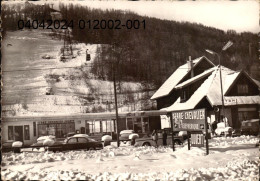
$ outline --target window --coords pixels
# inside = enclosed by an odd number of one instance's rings
[[[107,132],[113,132],[114,130],[113,124],[113,120],[107,120],[107,125],[106,123],[107,128]]]
[[[36,136],[36,122],[33,122],[33,135]]]
[[[241,94],[239,95],[243,94],[247,94],[248,92],[248,85],[244,84],[238,84],[237,86],[237,90],[238,94]]]
[[[38,136],[41,137],[39,136],[43,136],[47,135],[47,125],[38,125]]]
[[[14,137],[13,126],[8,126],[8,140],[14,140]]]
[[[148,117],[144,117],[142,123],[142,132],[145,133],[149,132],[149,118]]]
[[[77,138],[72,138],[68,140],[68,143],[77,143]]]
[[[24,125],[24,139],[26,140],[30,140],[30,134],[29,125]]]
[[[129,130],[133,130],[133,119],[132,118],[128,118],[126,119],[127,123],[127,129]]]
[[[101,129],[100,126],[100,121],[99,120],[95,120],[94,123],[94,133],[99,133]]]
[[[136,118],[136,121],[134,123],[134,131],[137,133],[142,133],[142,126],[141,117]]]
[[[181,102],[185,102],[186,100],[187,95],[185,94],[187,94],[185,90],[182,90],[181,95]]]
[[[87,143],[89,141],[85,138],[78,138],[78,142],[81,143]]]

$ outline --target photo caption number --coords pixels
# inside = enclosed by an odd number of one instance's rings
[[[25,27],[26,27],[30,29],[31,28],[31,24],[29,19],[25,24],[24,28]]]
[[[39,25],[38,27],[42,27],[43,30],[45,27],[45,25],[44,20],[42,20]]]
[[[115,29],[121,29],[121,21],[119,20],[115,20],[116,26],[115,24]]]
[[[145,21],[144,19],[141,23],[143,23],[143,29],[145,29],[145,24],[146,26]]]
[[[114,27],[114,21],[112,20],[108,20],[107,25],[108,29],[113,29]]]
[[[19,30],[24,28],[24,21],[23,20],[19,20],[18,23],[18,28]]]
[[[60,27],[60,21],[58,20],[54,20],[53,24],[54,28],[55,29],[59,29]]]
[[[134,20],[133,25],[134,29],[139,29],[140,25],[140,24],[139,20]]]
[[[97,26],[99,26],[99,20],[94,20],[93,23],[93,29],[101,29]],[[95,25],[95,23],[96,23],[96,24]]]
[[[65,20],[61,20],[61,29],[67,29],[68,28],[67,23],[67,21]]]
[[[71,27],[69,28],[73,29],[74,25],[73,20],[72,20],[68,23],[67,28]],[[67,22],[66,19],[65,21]]]
[[[47,29],[52,29],[51,26],[53,22],[52,20],[47,20]]]
[[[127,29],[132,29],[132,20],[128,20],[127,19],[126,24]]]
[[[33,29],[38,29],[39,22],[37,21],[39,20],[34,20],[33,19],[32,24]]]
[[[106,29],[106,24],[107,26],[106,21],[107,20],[101,20],[100,23],[100,28],[102,29]]]
[[[145,29],[146,23],[145,25],[145,20],[140,21],[138,20],[126,20],[124,25],[120,22],[122,21],[118,19],[114,20],[109,19],[111,20],[86,20],[88,21],[83,20],[79,20],[77,25],[79,29],[86,29],[84,28],[93,29],[103,29],[101,30],[108,29],[120,29],[124,28],[129,29]],[[50,19],[48,20],[26,20],[28,21],[22,20],[18,20],[17,25],[19,30],[26,28],[31,29],[36,29],[40,28],[45,29],[66,29],[70,28],[73,29],[74,27],[73,20],[68,21],[64,19],[62,20],[54,20],[54,21]]]
[[[85,21],[83,20],[79,20],[78,25],[80,29],[85,29]]]

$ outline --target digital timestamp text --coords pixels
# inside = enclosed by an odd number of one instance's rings
[[[66,29],[71,28],[71,29],[75,28],[82,29],[96,30],[101,29],[145,29],[146,27],[146,21],[144,20],[130,20],[122,21],[117,19],[115,20],[105,20],[101,19],[103,20],[80,20],[76,22],[72,20],[69,21],[65,20],[19,20],[17,24],[19,29],[29,28],[30,29]]]

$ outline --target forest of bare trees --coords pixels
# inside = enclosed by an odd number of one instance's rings
[[[234,70],[243,69],[249,71],[252,64],[258,60],[258,35],[249,32],[237,33],[233,30],[225,32],[216,28],[208,27],[198,24],[165,20],[142,16],[129,12],[125,12],[117,10],[102,10],[74,5],[68,5],[60,4],[59,8],[63,18],[69,21],[77,22],[80,20],[114,20],[118,19],[124,22],[127,20],[146,20],[146,25],[145,29],[123,29],[116,30],[112,29],[81,29],[75,25],[72,30],[72,37],[73,41],[90,44],[100,44],[97,50],[97,55],[93,65],[92,72],[99,78],[105,80],[111,80],[113,71],[115,69],[118,81],[132,81],[149,83],[159,87],[179,65],[184,64],[190,55],[193,59],[205,55],[215,63],[217,64],[217,57],[206,53],[204,49],[210,49],[219,53],[223,45],[230,40],[235,43],[231,48],[221,54],[223,65]],[[9,8],[2,8],[2,15],[4,32],[7,30],[16,30],[17,23],[18,19],[22,18],[18,10],[14,11]],[[37,10],[29,8],[22,10],[25,18],[28,16],[32,18],[46,19],[50,18],[49,13],[50,9],[46,6],[39,6]]]

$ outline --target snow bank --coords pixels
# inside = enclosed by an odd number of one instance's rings
[[[12,143],[12,147],[18,148],[22,147],[23,143],[19,141],[16,141]]]
[[[112,141],[112,136],[108,135],[103,135],[105,136],[102,136],[101,140],[104,141]]]
[[[156,163],[164,163],[165,159],[169,160],[170,158],[181,162],[188,158],[194,160],[203,158],[202,155],[205,155],[205,148],[198,148],[194,147],[188,152],[187,145],[178,147],[174,153],[170,147],[138,147],[128,146],[116,148],[110,145],[101,150],[94,150],[88,151],[84,150],[64,152],[59,152],[55,153],[51,152],[24,152],[20,154],[7,153],[3,153],[2,158],[2,177],[6,180],[24,180],[76,180],[82,179],[97,180],[258,180],[258,161],[252,161],[250,155],[247,155],[247,152],[232,152],[234,158],[227,161],[226,163],[219,166],[215,156],[220,154],[210,150],[210,155],[206,158],[212,160],[206,160],[215,163],[214,168],[208,167],[187,168],[181,169],[169,171],[160,171],[156,170],[143,173],[126,172],[118,173],[105,170],[98,174],[88,174],[85,170],[75,170],[71,169],[63,170],[68,168],[64,166],[62,171],[60,171],[61,167],[52,167],[55,168],[48,171],[42,169],[38,172],[32,168],[22,172],[9,169],[11,165],[18,168],[26,164],[43,164],[52,162],[56,165],[76,162],[78,160],[85,160],[89,162],[93,161],[99,164],[113,160],[117,161],[123,158],[129,159],[129,165],[132,160],[137,164],[140,164],[147,159],[151,161],[151,158],[160,161]],[[210,145],[216,145],[223,142],[227,147],[235,145],[240,145],[249,144],[253,145],[259,141],[257,137],[249,136],[240,136],[242,137],[230,138],[215,138],[210,141]],[[225,151],[222,156],[230,155],[229,151]],[[215,150],[219,148],[219,146],[214,146]],[[139,172],[142,172],[141,167]],[[99,173],[97,172],[90,172],[93,173]]]
[[[31,170],[25,172],[17,171],[13,171],[9,169],[2,169],[2,178],[9,180],[72,180],[217,180],[249,180],[256,181],[259,179],[258,166],[258,161],[243,160],[242,162],[231,162],[226,165],[226,167],[213,168],[189,169],[181,169],[176,171],[166,172],[160,172],[138,173],[131,173],[127,172],[123,173],[115,173],[105,172],[91,175],[81,171],[77,170],[62,170],[46,172],[46,171],[35,172]]]
[[[55,140],[55,136],[51,135],[47,135],[49,136],[42,136],[37,139],[37,142],[44,142],[44,140],[48,139]]]

